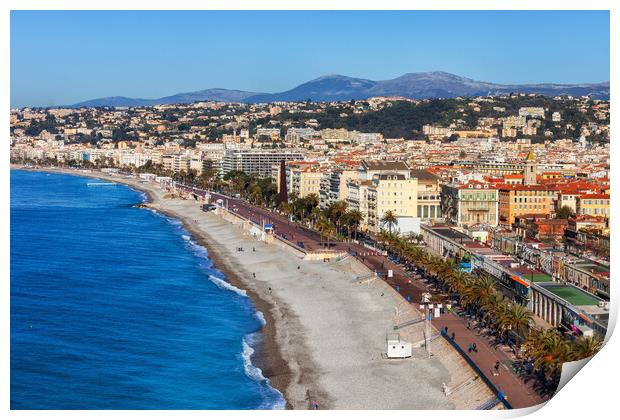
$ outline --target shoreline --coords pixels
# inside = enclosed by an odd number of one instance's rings
[[[264,377],[269,381],[270,385],[283,395],[287,410],[291,408],[285,393],[290,381],[290,374],[287,363],[282,356],[276,339],[275,328],[275,321],[271,313],[273,307],[259,295],[249,288],[228,265],[222,257],[218,254],[217,249],[202,233],[191,227],[189,220],[185,217],[176,213],[148,206],[162,215],[181,221],[183,227],[197,244],[206,249],[209,257],[213,264],[225,277],[225,281],[236,287],[245,291],[256,312],[260,312],[266,321],[258,331],[262,336],[259,345],[253,348],[255,352],[250,358],[253,365],[261,370]],[[148,204],[157,204],[151,202]]]
[[[303,260],[287,250],[253,239],[243,229],[241,219],[203,212],[194,200],[173,198],[152,183],[141,183],[140,179],[62,168],[32,168],[10,165],[14,169],[66,174],[108,180],[122,184],[146,194],[146,206],[166,216],[179,220],[196,243],[205,248],[215,267],[224,274],[229,284],[244,290],[257,311],[262,313],[266,322],[260,330],[261,340],[251,358],[252,364],[260,369],[270,384],[284,396],[287,409],[307,409],[311,400],[318,400],[322,409],[472,409],[487,401],[492,394],[479,381],[460,393],[448,396],[443,393],[444,384],[453,388],[473,376],[473,371],[452,348],[440,341],[434,347],[434,358],[426,358],[424,349],[416,347],[411,359],[387,360],[380,355],[385,351],[385,334],[396,324],[420,317],[419,312],[386,283],[380,280],[359,282],[359,277],[367,274],[368,269],[355,259],[347,258],[342,261],[328,264]],[[418,344],[423,332],[420,324],[400,333],[403,340]],[[257,251],[239,253],[238,246]]]
[[[158,204],[159,198],[149,189],[134,182],[123,182],[130,180],[109,175],[99,172],[83,172],[78,170],[57,168],[33,168],[11,165],[11,169],[39,172],[45,172],[113,181],[145,194],[145,200],[140,203],[166,217],[178,220],[196,243],[207,250],[208,256],[217,270],[224,274],[225,280],[234,286],[245,291],[256,312],[260,312],[266,321],[257,332],[261,334],[261,339],[257,346],[253,347],[254,352],[250,357],[251,363],[260,370],[271,386],[283,396],[287,410],[292,408],[286,393],[291,381],[291,374],[288,364],[284,359],[277,341],[275,327],[276,321],[272,315],[273,305],[264,299],[240,279],[218,252],[217,247],[213,245],[214,241],[192,227],[188,218],[173,211],[161,208]]]

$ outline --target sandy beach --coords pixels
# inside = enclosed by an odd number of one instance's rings
[[[62,172],[117,181],[148,193],[150,202],[148,206],[159,212],[180,219],[197,242],[206,247],[213,262],[226,276],[226,281],[246,291],[266,320],[262,349],[258,349],[254,363],[261,368],[272,384],[284,394],[289,409],[307,409],[311,400],[317,400],[321,409],[434,409],[475,408],[493,396],[458,355],[440,338],[433,342],[433,357],[428,358],[424,348],[414,348],[413,358],[397,360],[384,359],[386,333],[392,332],[394,324],[420,317],[417,310],[381,280],[360,281],[369,271],[352,257],[330,262],[303,260],[299,254],[255,239],[243,227],[243,222],[230,214],[225,218],[212,212],[203,212],[196,201],[170,197],[155,184],[142,182],[138,179],[109,176],[97,172],[67,171]],[[401,338],[414,343],[422,341],[422,324],[401,331]],[[449,395],[444,393],[443,384],[450,389],[460,390]]]

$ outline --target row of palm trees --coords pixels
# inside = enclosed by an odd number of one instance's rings
[[[461,271],[453,261],[446,260],[423,249],[392,233],[384,231],[380,236],[386,248],[406,264],[418,267],[430,278],[435,280],[440,287],[467,312],[474,315],[489,329],[499,342],[513,341],[517,344],[522,344],[525,351],[521,358],[530,366],[530,373],[534,372],[545,384],[546,388],[555,390],[559,381],[562,363],[578,360],[593,356],[602,347],[603,339],[598,335],[593,336],[567,337],[556,329],[543,329],[533,326],[533,315],[522,305],[511,301],[496,290],[494,281],[489,276],[478,276]]]
[[[406,263],[420,268],[469,313],[473,314],[494,333],[499,342],[510,340],[523,345],[525,352],[523,356],[549,387],[555,389],[559,380],[563,363],[593,356],[602,346],[602,337],[598,335],[588,337],[568,338],[556,329],[543,329],[533,326],[532,315],[524,306],[511,301],[496,290],[494,281],[487,276],[477,276],[461,271],[453,261],[447,260],[411,243],[393,231],[398,222],[396,215],[388,210],[379,221],[388,229],[381,231],[380,238],[387,248]],[[192,183],[198,187],[230,193],[239,193],[251,203],[284,213],[318,231],[329,243],[331,236],[345,234],[349,238],[357,236],[363,216],[357,209],[348,209],[346,202],[338,201],[320,210],[318,196],[311,194],[304,197],[291,196],[289,202],[279,203],[276,186],[272,178],[262,178],[237,171],[228,174],[222,179],[216,176],[215,171],[207,171],[199,177],[192,173],[175,175],[179,180]],[[161,168],[151,167],[157,172],[163,172]]]
[[[392,231],[398,223],[396,215],[388,210],[379,221],[388,229],[381,231],[380,238],[387,248],[406,263],[420,268],[467,311],[475,315],[493,331],[499,341],[514,340],[525,347],[524,357],[551,388],[557,387],[563,363],[593,356],[602,347],[603,341],[600,335],[568,338],[557,330],[537,328],[532,325],[532,315],[524,306],[508,300],[496,290],[494,281],[486,276],[476,276],[459,270],[454,262],[442,258],[410,243]],[[307,223],[329,241],[334,235],[345,234],[349,238],[357,236],[363,216],[357,209],[348,209],[345,201],[337,201],[321,211],[316,193],[301,197],[291,196],[289,202],[279,202],[276,186],[272,178],[262,178],[239,171],[226,174],[223,179],[218,177],[214,169],[205,171],[199,176],[194,171],[171,174],[159,165],[150,164],[145,167],[132,169],[137,172],[152,172],[162,175],[174,176],[175,180],[192,184],[197,187],[227,193],[238,193],[253,204],[282,212],[303,223]],[[104,161],[95,166],[112,166],[113,162]]]
[[[388,210],[379,221],[387,230],[381,230],[380,239],[389,250],[407,264],[421,268],[428,278],[434,279],[441,288],[467,312],[476,316],[493,334],[499,342],[513,341],[524,346],[525,353],[521,355],[549,388],[556,389],[563,363],[591,357],[601,348],[603,341],[601,336],[567,337],[556,329],[542,329],[534,326],[532,315],[524,306],[511,301],[496,290],[495,283],[489,276],[479,276],[461,271],[453,261],[445,259],[409,242],[394,232],[394,227],[398,225],[397,215]],[[272,178],[261,178],[241,172],[229,173],[222,180],[212,171],[192,179],[197,186],[230,193],[239,193],[251,203],[284,213],[318,231],[328,241],[337,234],[356,239],[363,216],[357,209],[348,209],[345,201],[338,201],[321,210],[319,206],[319,198],[315,193],[303,197],[291,196],[288,202],[279,203],[276,186]]]

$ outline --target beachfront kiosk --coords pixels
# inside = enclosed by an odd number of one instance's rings
[[[412,344],[404,341],[401,341],[398,333],[388,333],[386,336],[387,358],[407,358],[412,356]]]

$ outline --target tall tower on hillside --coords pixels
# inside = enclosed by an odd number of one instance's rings
[[[525,164],[524,179],[524,185],[533,185],[537,184],[537,178],[536,180],[537,170],[537,165],[535,156],[532,150],[530,150],[526,158]]]
[[[284,203],[288,202],[286,174],[285,160],[281,160],[280,164],[279,181],[279,202]]]

